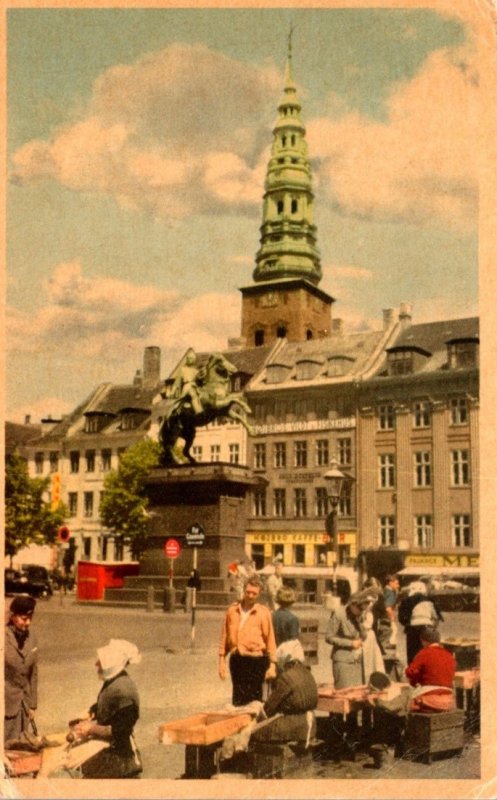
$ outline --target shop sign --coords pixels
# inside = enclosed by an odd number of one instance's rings
[[[450,567],[479,567],[479,555],[459,554],[411,554],[406,556],[404,567],[410,566],[441,567],[445,568]]]
[[[355,417],[345,417],[332,420],[316,420],[254,425],[254,435],[260,435],[322,431],[341,429],[351,429],[356,427],[356,421]]]

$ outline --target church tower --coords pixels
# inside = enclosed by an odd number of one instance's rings
[[[331,304],[335,300],[317,287],[322,275],[313,214],[314,199],[310,164],[308,159],[305,127],[300,117],[301,108],[292,74],[292,45],[290,32],[283,94],[278,107],[278,117],[273,130],[273,142],[266,176],[260,244],[253,273],[254,285],[242,288],[242,336],[248,346],[273,344],[276,339],[285,337],[291,342],[327,336],[331,328]]]

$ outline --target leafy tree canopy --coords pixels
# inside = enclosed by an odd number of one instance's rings
[[[104,488],[100,505],[100,515],[103,525],[110,531],[130,544],[134,557],[138,556],[143,551],[148,530],[148,520],[146,514],[148,502],[144,489],[144,481],[151,468],[159,464],[160,448],[158,442],[146,439],[135,444],[123,454],[118,469],[110,471],[104,480]]]
[[[6,459],[5,472],[5,554],[11,558],[22,548],[31,544],[50,544],[55,542],[58,529],[63,522],[67,511],[61,503],[57,509],[52,509],[51,504],[45,500],[44,496],[49,488],[51,478],[30,478],[26,460],[16,451]]]

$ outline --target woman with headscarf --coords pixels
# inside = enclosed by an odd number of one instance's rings
[[[258,719],[263,720],[275,717],[271,722],[254,730],[251,738],[256,741],[286,742],[297,741],[307,746],[315,732],[315,721],[313,711],[317,707],[318,697],[317,685],[309,667],[304,664],[305,656],[301,643],[296,639],[283,642],[276,650],[276,656],[278,673],[268,699],[264,704]]]
[[[15,748],[15,743],[31,741],[32,734],[30,728],[33,724],[37,703],[38,667],[38,650],[36,638],[31,629],[31,623],[36,604],[35,600],[29,596],[20,595],[13,599],[9,607],[10,614],[5,633],[4,682],[4,744]]]
[[[407,596],[400,602],[398,616],[399,621],[404,627],[406,638],[407,664],[411,663],[416,655],[422,648],[420,633],[424,626],[431,626],[436,627],[443,617],[433,601],[429,599],[426,584],[422,581],[414,581],[409,585]]]
[[[89,710],[89,718],[76,722],[71,731],[77,740],[97,739],[109,742],[109,747],[102,750],[82,764],[82,773],[84,778],[136,778],[142,770],[140,756],[134,741],[133,728],[139,717],[139,699],[136,687],[126,671],[127,664],[137,664],[142,660],[136,646],[125,640],[110,639],[109,644],[97,650],[98,659],[96,663],[98,675],[103,683],[96,702]]]

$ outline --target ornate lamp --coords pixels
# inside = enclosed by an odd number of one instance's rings
[[[328,551],[337,551],[337,508],[345,482],[347,478],[339,469],[337,460],[332,458],[331,467],[323,476],[327,483],[327,495],[331,506],[331,510],[326,519],[326,530],[330,537],[328,544]]]

